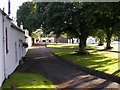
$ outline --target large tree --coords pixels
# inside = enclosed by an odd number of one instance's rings
[[[44,29],[45,27],[44,32],[48,33],[52,32],[56,35],[56,39],[57,38],[62,34],[64,25],[64,17],[63,19],[64,14],[64,10],[63,3],[49,3],[47,6],[45,11],[44,12],[42,18],[41,16],[42,20],[42,24]]]
[[[68,34],[69,36],[70,34],[74,37],[76,37],[80,39],[79,47],[79,51],[78,53],[82,54],[86,53],[85,47],[86,45],[86,40],[89,35],[93,35],[97,32],[100,32],[100,30],[104,30],[103,31],[106,35],[106,40],[107,44],[106,48],[110,48],[110,44],[112,35],[113,34],[119,29],[114,28],[118,26],[118,25],[116,26],[120,21],[119,22],[120,16],[120,10],[119,3],[85,3],[81,2],[81,3],[76,2],[72,3],[62,2],[57,3],[53,2],[49,3],[43,3],[39,2],[35,3],[30,2],[26,2],[21,6],[17,13],[18,23],[19,26],[21,23],[22,22],[25,28],[26,28],[32,32],[34,30],[38,28],[40,28],[41,24],[43,26],[43,30],[47,33],[50,33],[51,31],[58,37],[64,32]]]
[[[22,23],[24,27],[24,29],[28,29],[30,32],[30,34],[33,33],[31,32],[36,30],[36,25],[37,25],[36,21],[37,21],[35,14],[36,6],[36,4],[32,2],[26,2],[22,4],[17,11],[17,23],[19,27]]]
[[[43,27],[47,29],[44,30],[52,32],[50,31],[52,31],[56,33],[58,35],[59,35],[63,32],[65,32],[69,34],[70,33],[76,37],[77,37],[80,39],[79,48],[79,52],[77,53],[82,54],[86,54],[85,45],[86,47],[86,40],[90,33],[92,29],[91,28],[91,24],[92,22],[90,18],[92,17],[87,18],[91,12],[92,15],[92,10],[94,10],[94,8],[89,8],[91,7],[93,3],[49,3],[47,6],[47,10],[45,11],[43,15],[45,16],[43,16],[44,18],[43,23]]]
[[[111,43],[111,39],[112,35],[116,32],[116,29],[114,28],[116,24],[120,22],[119,13],[119,3],[96,3],[97,8],[94,15],[96,17],[96,21],[95,25],[96,25],[98,29],[102,29],[106,35],[106,41],[107,45],[106,43],[106,49],[110,49],[111,48],[110,43]]]

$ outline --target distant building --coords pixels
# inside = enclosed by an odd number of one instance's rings
[[[98,44],[99,43],[94,37],[90,36],[89,36],[86,41],[86,44]],[[68,43],[79,43],[81,41],[77,38],[71,38],[73,39],[68,39]]]
[[[58,37],[58,39],[54,36],[52,32],[51,31],[50,35],[47,36],[46,34],[45,36],[42,30],[40,30],[40,41],[43,42],[53,42],[64,43],[68,43],[68,39],[65,37],[61,37],[63,36]]]
[[[99,43],[94,37],[90,36],[89,36],[86,41],[86,44],[98,44]]]
[[[56,37],[52,35],[52,34],[51,32],[49,36],[45,35],[44,34],[42,30],[40,29],[39,28],[40,36],[40,41],[43,42],[52,42],[65,43],[69,43],[70,44],[75,43],[73,44],[77,43],[76,44],[80,42],[81,41],[77,38],[70,38],[64,37],[61,35],[57,40]],[[98,44],[99,43],[94,37],[90,36],[89,36],[86,41],[86,44]],[[34,31],[37,32],[38,32],[38,30]]]

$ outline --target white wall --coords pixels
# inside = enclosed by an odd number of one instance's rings
[[[23,31],[25,31],[25,41],[28,45],[28,48],[26,48],[26,53],[28,50],[32,45],[32,39],[29,35],[29,31],[27,29]]]
[[[4,79],[4,68],[3,55],[3,24],[2,20],[3,22],[2,17],[2,13],[0,13],[0,88]]]
[[[0,88],[5,78],[7,78],[16,68],[19,64],[19,60],[23,57],[21,56],[25,56],[26,52],[26,48],[23,47],[22,43],[26,41],[25,34],[24,32],[19,29],[19,28],[18,26],[16,30],[16,28],[12,23],[11,19],[5,16],[6,14],[4,13],[3,15],[2,10],[0,10]],[[6,38],[9,40],[7,40],[8,42],[8,52],[6,52]],[[6,35],[6,28],[7,30],[7,35],[8,33],[7,38]],[[28,39],[29,43],[30,41],[30,36]],[[4,17],[4,21],[3,23],[3,19]],[[12,25],[14,26],[11,26]],[[30,48],[30,45],[29,46]]]
[[[10,22],[8,20],[7,24],[8,32],[8,49],[9,51],[6,55],[6,59],[5,63],[6,69],[6,74],[7,76],[11,74],[16,68],[19,64],[19,59],[20,61],[21,57],[25,55],[25,49],[26,48],[22,47],[22,42],[25,42],[25,37],[24,33],[12,27],[11,26]]]
[[[28,50],[32,45],[32,38],[29,36],[27,36],[26,39],[26,43],[28,43],[28,48],[26,48],[26,53]]]

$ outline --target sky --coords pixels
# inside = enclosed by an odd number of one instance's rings
[[[11,4],[11,15],[9,16],[16,18],[16,14],[17,10],[19,7],[20,6],[21,6],[23,2],[30,1],[28,0],[10,0]],[[3,6],[5,9],[5,11],[8,15],[8,0],[0,0],[0,7],[3,11]]]

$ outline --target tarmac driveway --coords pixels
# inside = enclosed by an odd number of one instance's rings
[[[72,90],[78,88],[85,89],[92,88],[96,88],[102,90],[100,89],[111,88],[116,88],[118,90],[118,83],[108,81],[89,74],[85,74],[87,73],[81,71],[80,69],[76,68],[69,64],[61,60],[59,59],[61,58],[55,57],[43,44],[37,43],[39,44],[35,44],[28,52],[26,56],[25,62],[21,67],[20,65],[19,70],[23,71],[24,72],[30,72],[39,73],[43,75],[53,82],[56,86],[59,89],[66,88],[70,88],[66,90]]]

